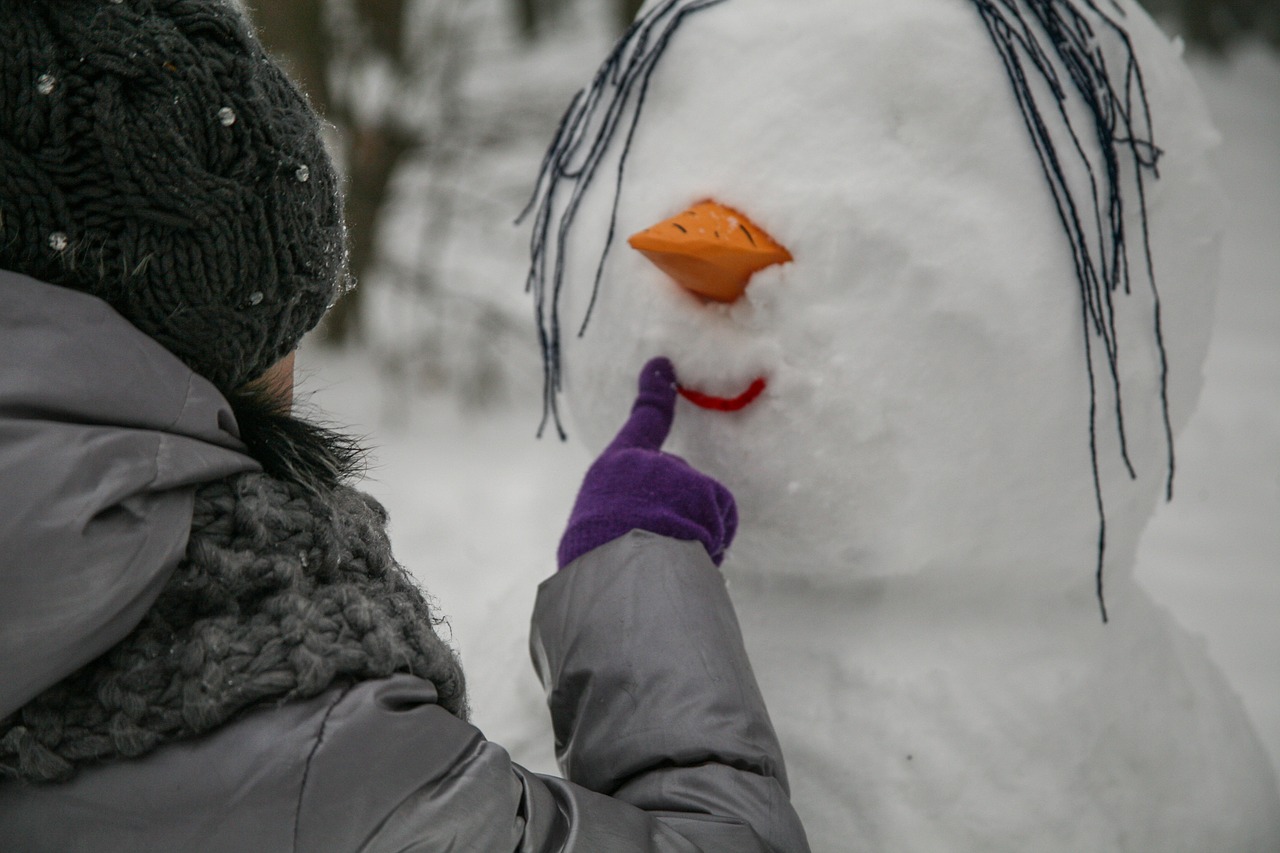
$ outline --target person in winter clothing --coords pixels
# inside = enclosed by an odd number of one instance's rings
[[[732,495],[661,448],[674,413],[675,375],[665,360],[646,366],[631,418],[588,473],[559,552],[560,571],[541,586],[533,618],[532,655],[546,688],[565,780],[528,773],[468,723],[464,677],[425,597],[391,555],[383,508],[347,485],[359,455],[352,443],[291,413],[291,352],[347,285],[341,202],[317,117],[226,0],[0,0],[0,583],[0,849],[19,851],[335,851],[807,851],[804,833],[790,804],[782,758],[717,568],[737,526]]]

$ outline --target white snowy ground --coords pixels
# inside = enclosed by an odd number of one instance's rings
[[[1151,524],[1140,555],[1139,576],[1155,597],[1208,642],[1209,650],[1241,695],[1276,765],[1280,769],[1280,58],[1261,49],[1244,49],[1227,62],[1196,61],[1197,73],[1225,139],[1221,166],[1233,207],[1216,324],[1201,405],[1179,443],[1178,496]],[[421,392],[378,378],[373,358],[358,354],[337,357],[308,350],[303,355],[304,388],[334,420],[371,436],[377,463],[365,486],[390,509],[397,558],[420,578],[450,622],[470,678],[474,719],[490,738],[509,747],[516,759],[538,771],[555,772],[549,728],[524,646],[536,584],[554,570],[554,548],[588,458],[578,445],[533,439],[539,415],[536,353],[532,344],[503,357],[529,361],[523,386],[501,407],[469,411],[451,394]],[[460,252],[473,275],[520,293],[522,233],[498,220],[485,236],[488,252]],[[507,165],[534,175],[540,150],[530,147],[528,160]]]

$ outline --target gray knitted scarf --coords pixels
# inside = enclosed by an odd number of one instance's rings
[[[439,621],[409,575],[393,559],[385,532],[386,512],[371,498],[344,486],[322,495],[256,472],[204,486],[197,495],[188,553],[143,621],[123,642],[0,722],[0,776],[41,783],[63,780],[84,764],[141,756],[165,744],[211,731],[252,707],[314,697],[334,685],[410,672],[435,684],[441,706],[466,719],[465,683],[455,654],[434,631]]]

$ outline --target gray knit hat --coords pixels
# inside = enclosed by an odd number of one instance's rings
[[[98,296],[225,392],[236,389],[292,350],[347,284],[346,241],[337,178],[322,141],[321,122],[303,96],[270,59],[230,0],[0,0],[0,267]]]

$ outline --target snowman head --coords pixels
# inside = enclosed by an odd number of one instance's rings
[[[1216,139],[1176,51],[1133,3],[992,4],[974,0],[653,0],[568,112],[538,185],[531,278],[547,362],[549,417],[563,391],[579,433],[594,448],[606,444],[627,410],[636,371],[651,356],[671,357],[686,392],[668,448],[731,486],[743,521],[727,570],[831,585],[907,574],[937,586],[1094,599],[1100,570],[1127,574],[1140,530],[1172,477],[1172,438],[1193,407],[1206,346],[1218,236],[1215,186],[1204,159]],[[761,261],[742,258],[763,244],[774,253]]]

